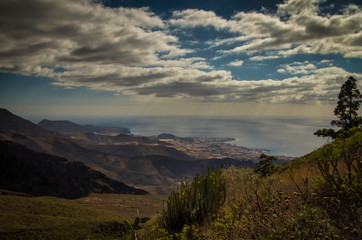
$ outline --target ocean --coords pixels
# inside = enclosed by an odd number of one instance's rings
[[[266,118],[244,117],[206,117],[184,116],[149,116],[151,117],[140,116],[130,117],[125,117],[99,118],[100,117],[74,120],[76,122],[82,124],[91,124],[101,126],[123,127],[130,128],[132,135],[153,136],[165,133],[172,134],[181,137],[219,137],[236,138],[231,144],[252,148],[265,149],[270,150],[270,154],[275,155],[282,155],[295,157],[302,156],[325,144],[328,140],[312,135],[315,131],[321,128],[328,128],[330,120],[291,118]]]

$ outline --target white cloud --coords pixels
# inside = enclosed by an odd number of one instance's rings
[[[316,12],[318,8],[317,5],[322,0],[290,0],[278,5],[277,15],[294,15],[303,13],[312,14]]]
[[[244,61],[240,60],[235,61],[231,62],[227,65],[231,66],[238,67],[243,65]]]
[[[179,11],[174,11],[172,17],[173,18],[169,20],[170,25],[185,27],[208,26],[212,26],[216,28],[217,29],[230,28],[230,25],[233,25],[234,21],[228,21],[216,15],[214,12],[210,11],[201,10],[193,9],[185,9],[187,10]]]
[[[266,13],[250,12],[240,12],[234,15],[232,20],[227,20],[217,16],[214,12],[194,9],[189,9],[182,11],[175,11],[172,18],[169,22],[173,25],[185,28],[189,27],[204,26],[212,26],[216,29],[224,29],[234,33],[239,33],[241,36],[228,39],[224,39],[219,43],[243,41],[243,44],[229,51],[236,52],[278,50],[285,51],[289,54],[312,53],[319,53],[323,54],[334,53],[342,53],[346,57],[362,57],[362,36],[361,26],[362,24],[362,11],[357,5],[351,4],[346,7],[341,15],[337,14],[331,15],[319,15],[319,5],[322,0],[289,0],[277,6],[277,11],[275,15]]]
[[[158,60],[154,65],[166,67],[180,67],[184,68],[201,69],[213,69],[213,67],[209,65],[206,61],[206,59],[198,57],[194,57],[192,58],[180,58],[172,60]]]
[[[306,75],[308,74],[311,74],[316,72],[317,68],[314,64],[312,64],[307,61],[304,62],[295,62],[290,64],[286,64],[282,65],[280,69],[276,70],[280,73],[303,74]]]
[[[249,60],[254,61],[260,61],[272,59],[277,59],[282,57],[279,55],[268,55],[266,56],[254,56],[250,58],[249,59]]]
[[[334,61],[333,60],[329,60],[325,59],[321,61],[320,64],[324,65],[333,66]]]
[[[238,13],[235,17],[239,19],[238,23],[240,32],[248,36],[255,37],[250,42],[242,46],[236,47],[233,51],[237,52],[249,50],[250,51],[259,51],[264,50],[290,48],[286,50],[287,54],[310,53],[319,53],[323,54],[332,53],[341,53],[348,57],[362,57],[361,52],[361,35],[362,13],[360,9],[355,6],[353,7],[354,11],[347,15],[318,16],[318,0],[291,0],[283,4],[279,4],[277,13],[280,15],[287,15],[288,19],[286,21],[276,16],[267,15],[259,13]]]

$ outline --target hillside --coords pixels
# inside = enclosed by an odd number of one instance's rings
[[[85,133],[79,133],[67,134],[66,136],[70,138],[75,141],[86,142],[92,144],[118,144],[118,145],[130,143],[137,144],[160,144],[161,142],[154,139],[148,137],[138,136],[134,136],[126,134],[120,134],[113,136],[97,134],[88,132],[83,132]]]
[[[68,160],[82,162],[93,169],[101,172],[111,179],[129,184],[146,185],[172,185],[188,177],[193,177],[198,171],[203,171],[208,167],[224,164],[226,166],[232,163],[238,166],[251,167],[256,165],[248,161],[239,161],[227,159],[223,160],[211,160],[193,159],[185,153],[177,150],[155,139],[127,135],[107,136],[91,133],[80,133],[64,135],[59,133],[48,131],[30,122],[15,115],[4,109],[0,109],[1,122],[4,123],[0,129],[0,140],[12,141],[23,145],[32,150],[68,159]]]
[[[130,187],[125,184],[108,178],[103,174],[97,171],[91,169],[80,162],[70,162],[66,159],[42,153],[35,152],[15,143],[7,141],[0,141],[0,189],[4,189],[19,192],[21,192],[37,196],[52,196],[68,198],[76,198],[85,196],[92,192],[99,193],[113,193],[136,194],[148,194],[143,190]]]
[[[64,134],[78,133],[82,133],[86,132],[110,135],[127,134],[131,132],[128,128],[106,127],[101,127],[90,125],[81,125],[65,120],[59,120],[53,121],[45,119],[38,123],[38,126],[48,130]]]
[[[170,194],[167,203],[171,208],[166,208],[150,226],[140,233],[142,239],[276,239],[321,239],[332,240],[339,239],[352,240],[362,239],[362,174],[361,170],[362,156],[362,131],[359,127],[347,131],[343,138],[338,139],[302,157],[286,163],[281,166],[270,167],[265,175],[255,173],[253,169],[245,169],[233,167],[225,169],[218,173],[205,175],[207,177],[199,177],[192,182],[179,187],[177,192]],[[203,194],[193,195],[197,185]],[[205,202],[201,211],[197,206],[197,202]],[[212,206],[218,206],[216,213],[212,211]],[[225,186],[226,192],[218,190]],[[201,189],[211,189],[207,192]],[[222,199],[212,201],[208,199]]]
[[[208,168],[218,168],[223,165],[225,168],[233,166],[244,168],[255,168],[255,163],[251,161],[243,161],[231,159],[208,159],[189,161],[180,160],[162,156],[157,156],[136,157],[131,158],[127,163],[126,167],[127,171],[121,171],[122,175],[129,179],[134,183],[138,185],[145,185],[144,183],[148,182],[152,185],[174,184],[186,178],[191,179],[197,174],[204,171]],[[149,172],[140,174],[137,172],[141,166],[146,166]],[[155,176],[159,176],[159,178],[155,178]]]
[[[79,161],[94,169],[103,173],[112,179],[133,184],[132,179],[125,176],[138,176],[142,179],[142,175],[150,175],[152,179],[144,180],[143,184],[166,184],[174,183],[174,179],[169,179],[154,171],[147,165],[143,166],[141,165],[135,170],[128,170],[127,166],[131,160],[131,157],[141,156],[156,155],[174,157],[183,159],[188,157],[183,153],[176,151],[175,149],[166,147],[162,145],[153,146],[146,144],[118,145],[112,144],[108,145],[102,144],[95,144],[94,140],[84,142],[78,139],[73,140],[69,137],[58,133],[48,131],[26,120],[19,117],[4,109],[0,109],[1,122],[0,129],[0,140],[12,141],[23,145],[35,151],[66,158],[71,161]],[[133,139],[132,136],[127,136],[127,141],[138,142],[140,139],[145,142],[147,140],[140,138]],[[112,136],[105,136],[97,135],[96,138],[105,139],[112,139]],[[117,141],[124,137],[114,136],[112,141]],[[94,134],[85,134],[88,136],[94,136]]]
[[[14,133],[14,138],[18,137],[20,138],[25,135],[35,137],[40,137],[48,134],[50,133],[41,127],[37,126],[31,122],[13,114],[9,111],[5,109],[0,108],[0,134],[9,134]],[[15,135],[18,133],[20,135]]]

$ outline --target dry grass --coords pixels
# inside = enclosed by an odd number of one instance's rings
[[[113,218],[117,219],[125,219],[131,221],[139,215],[142,217],[151,217],[161,211],[163,206],[163,201],[167,199],[167,196],[158,195],[154,194],[144,195],[138,195],[116,194],[96,194],[92,193],[89,196],[75,200],[74,201],[81,205],[84,205],[90,208],[95,209],[103,215]]]
[[[163,201],[166,196],[152,195],[142,195],[138,196],[134,195],[114,194],[92,194],[83,198],[73,200],[51,197],[33,197],[16,195],[6,192],[9,195],[0,194],[0,239],[116,239],[121,237],[121,226],[124,220],[133,221],[139,212],[140,217],[152,216],[162,209]]]

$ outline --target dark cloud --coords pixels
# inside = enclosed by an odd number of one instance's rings
[[[35,64],[51,65],[56,66],[60,62],[90,62],[130,64],[152,64],[152,60],[157,59],[157,52],[163,52],[176,51],[175,46],[169,44],[177,39],[159,31],[150,31],[140,27],[144,22],[149,26],[162,26],[162,20],[145,10],[117,10],[107,9],[87,1],[76,2],[67,0],[61,1],[29,0],[30,1],[5,0],[0,2],[0,29],[2,33],[0,51],[0,56],[3,56],[2,63],[6,62],[6,57],[11,56],[18,57],[17,61],[8,60],[13,64],[31,63],[29,57],[35,60]],[[131,17],[136,14],[132,11],[138,11],[138,16]]]

